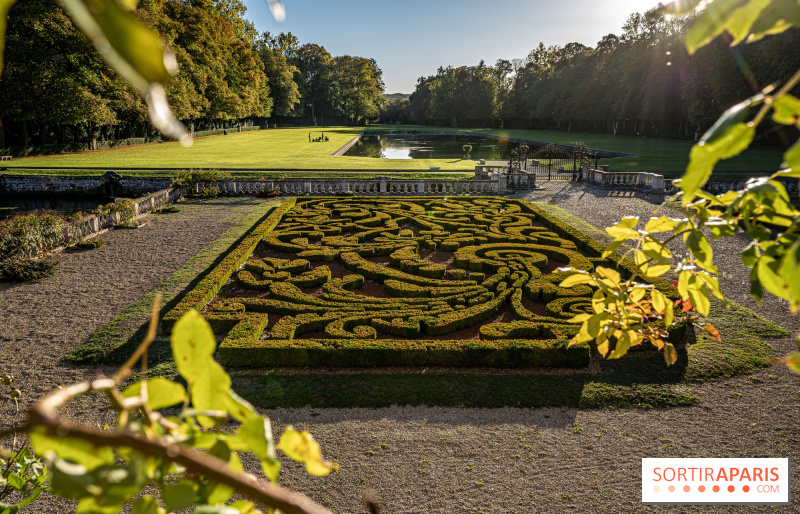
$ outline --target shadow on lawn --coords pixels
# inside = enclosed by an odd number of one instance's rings
[[[569,372],[554,374],[527,374],[494,370],[479,374],[437,370],[430,374],[418,373],[369,373],[335,372],[286,374],[276,370],[261,374],[243,372],[233,375],[235,390],[251,403],[263,408],[291,407],[350,408],[358,407],[375,408],[396,405],[487,408],[508,407],[536,408],[545,407],[571,407],[592,408],[634,406],[649,407],[665,407],[691,405],[697,400],[682,382],[688,361],[686,350],[680,350],[678,364],[667,369],[660,354],[640,354],[616,361],[602,361],[599,373]]]

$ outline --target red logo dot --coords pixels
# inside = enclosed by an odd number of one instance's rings
[[[670,485],[668,489],[670,493],[675,491],[675,487],[674,485]]]
[[[702,493],[703,492],[704,492],[706,488],[705,487],[704,485],[701,485],[698,487],[698,491]]]
[[[718,485],[714,485],[713,487],[713,491],[715,492],[719,492],[720,491],[720,487]]]
[[[746,493],[749,492],[750,488],[748,485],[744,485],[743,487],[743,491]]]
[[[728,492],[732,492],[731,493],[735,491],[735,487],[733,485],[729,485],[728,488]]]
[[[689,485],[685,485],[683,488],[684,493],[685,492],[689,492],[691,489]]]

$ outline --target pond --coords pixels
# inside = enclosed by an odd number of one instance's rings
[[[461,159],[464,154],[462,147],[466,144],[474,146],[470,153],[473,160],[483,159],[490,160],[507,160],[511,147],[509,142],[476,136],[456,135],[431,135],[391,134],[389,135],[365,135],[344,155],[348,156],[367,157],[389,159]]]
[[[55,211],[64,214],[69,214],[80,211],[87,212],[91,212],[100,205],[112,201],[105,197],[87,198],[73,198],[53,196],[30,196],[14,197],[0,196],[0,218],[2,218],[37,210]]]

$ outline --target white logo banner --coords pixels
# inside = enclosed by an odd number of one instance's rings
[[[790,466],[789,459],[775,458],[642,458],[642,502],[649,505],[670,504],[700,505],[711,504],[734,505],[751,504],[790,505]]]

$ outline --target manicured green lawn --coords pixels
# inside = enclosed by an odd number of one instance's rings
[[[335,157],[329,156],[361,131],[386,130],[451,130],[445,127],[384,126],[376,125],[367,127],[282,128],[197,138],[191,148],[185,149],[174,143],[158,143],[76,153],[16,159],[2,165],[8,167],[8,173],[44,173],[35,169],[42,167],[57,167],[76,168],[69,171],[43,171],[48,174],[69,175],[95,175],[97,171],[82,168],[150,168],[150,170],[128,172],[127,175],[166,175],[170,173],[150,171],[162,168],[235,168],[246,170],[265,168],[287,170],[335,169],[339,170],[426,171],[433,166],[443,170],[467,172],[474,169],[475,161],[452,159],[395,160],[359,157]],[[672,140],[531,130],[463,129],[470,132],[482,132],[567,144],[583,141],[588,147],[638,154],[642,157],[610,159],[601,162],[611,165],[611,171],[681,172],[687,164],[691,143]],[[775,148],[755,148],[736,158],[720,163],[717,171],[768,172],[775,171],[781,162],[782,150]],[[309,130],[314,138],[324,131],[330,142],[308,143]],[[259,176],[276,176],[274,172],[250,172]]]

